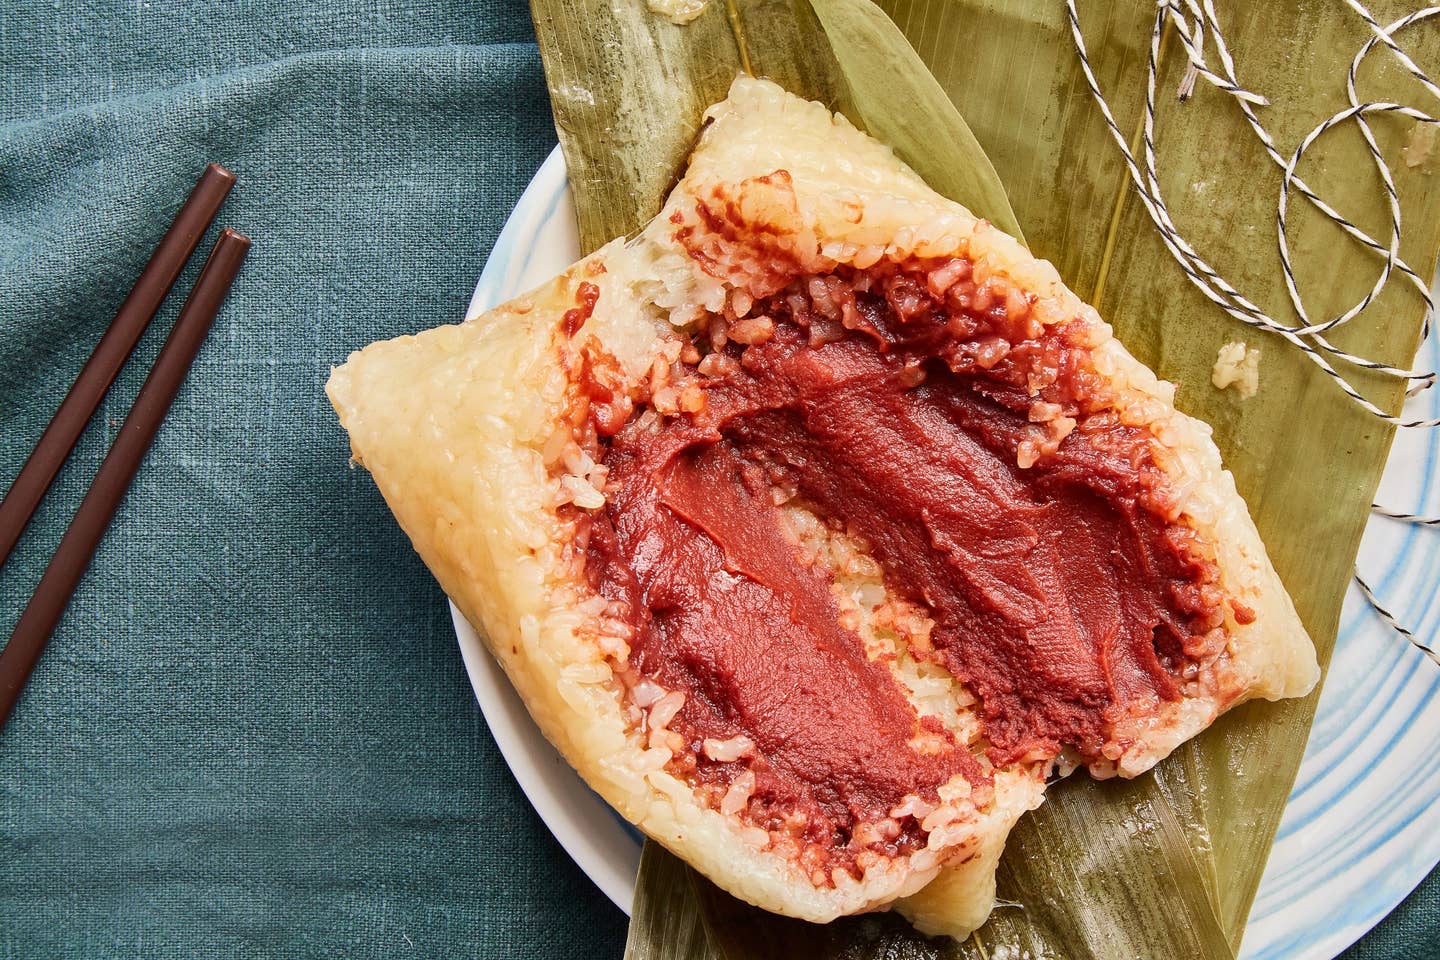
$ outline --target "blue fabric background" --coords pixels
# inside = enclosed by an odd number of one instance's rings
[[[320,391],[329,366],[360,344],[458,319],[507,212],[554,141],[542,75],[524,2],[187,2],[176,0],[9,1],[0,15],[0,483],[8,484],[197,174],[210,159],[228,164],[241,178],[221,220],[252,235],[256,245],[231,298],[0,745],[0,957],[615,957],[622,951],[624,919],[567,859],[528,806],[494,747],[466,683],[441,595],[396,528],[365,473],[346,468],[346,443]],[[171,302],[127,369],[0,580],[0,619],[7,633],[115,431],[176,311]],[[1351,954],[1356,959],[1440,957],[1440,884],[1434,878]]]

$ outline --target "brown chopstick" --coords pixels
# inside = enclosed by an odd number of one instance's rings
[[[210,164],[204,171],[52,419],[0,505],[0,567],[6,561],[52,481],[205,233],[235,182],[235,175],[218,164]]]
[[[248,237],[227,228],[221,234],[123,424],[0,657],[0,730],[5,724],[23,688],[88,565],[182,383],[251,245]]]

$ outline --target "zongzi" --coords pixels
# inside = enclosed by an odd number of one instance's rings
[[[933,192],[886,148],[829,111],[765,81],[741,77],[709,117],[686,173],[657,218],[632,241],[616,240],[537,291],[464,323],[368,346],[335,371],[327,389],[362,463],[440,583],[483,634],[547,737],[621,814],[735,895],[773,911],[817,921],[894,905],[925,931],[962,936],[982,923],[993,904],[995,864],[1014,820],[1040,802],[1046,782],[1083,766],[1097,777],[1139,775],[1236,703],[1304,695],[1319,677],[1314,652],[1205,425],[1173,408],[1173,388],[1128,354],[1103,321],[1014,239]]]

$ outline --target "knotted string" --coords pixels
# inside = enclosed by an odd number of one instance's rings
[[[1065,0],[1070,29],[1086,83],[1125,164],[1131,182],[1171,256],[1201,293],[1235,319],[1297,347],[1356,405],[1385,422],[1403,428],[1440,426],[1440,418],[1407,418],[1387,413],[1361,394],[1332,362],[1404,380],[1410,397],[1434,386],[1436,373],[1393,366],[1337,348],[1324,334],[1355,320],[1397,275],[1423,298],[1422,343],[1429,337],[1435,308],[1428,282],[1401,258],[1402,213],[1392,170],[1381,152],[1370,125],[1372,114],[1399,115],[1427,125],[1440,120],[1414,107],[1386,101],[1360,101],[1355,81],[1363,61],[1378,46],[1384,46],[1433,97],[1440,101],[1440,90],[1393,39],[1397,32],[1440,13],[1440,7],[1428,7],[1382,26],[1359,0],[1344,0],[1374,34],[1353,58],[1346,79],[1347,106],[1313,127],[1286,158],[1255,112],[1270,101],[1242,86],[1212,0],[1159,0],[1149,49],[1142,133],[1142,159],[1137,161],[1109,106],[1090,63],[1075,0]],[[1188,62],[1176,95],[1186,102],[1201,79],[1234,101],[1269,158],[1283,170],[1276,215],[1276,239],[1288,300],[1295,317],[1291,323],[1276,319],[1247,298],[1200,255],[1175,224],[1161,191],[1155,145],[1155,123],[1160,51],[1167,24],[1175,30]],[[1361,299],[1337,315],[1318,321],[1311,316],[1299,289],[1292,264],[1287,219],[1292,189],[1364,249],[1382,258],[1376,281]],[[1381,182],[1390,221],[1388,243],[1375,239],[1316,194],[1296,172],[1302,157],[1327,133],[1350,122],[1358,127]],[[1401,635],[1438,663],[1440,658],[1380,604],[1357,570],[1354,579],[1372,608]],[[1440,527],[1440,519],[1371,506],[1377,514],[1407,522]],[[1207,49],[1212,49],[1219,69],[1208,60]]]

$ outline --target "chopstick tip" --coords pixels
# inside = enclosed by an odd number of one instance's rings
[[[213,162],[208,164],[205,170],[204,177],[212,179],[218,179],[233,185],[237,178],[235,174],[224,166],[218,163]]]
[[[237,230],[227,227],[222,230],[217,240],[217,245],[221,243],[229,244],[240,243],[247,247],[251,244],[250,238],[246,235]]]

